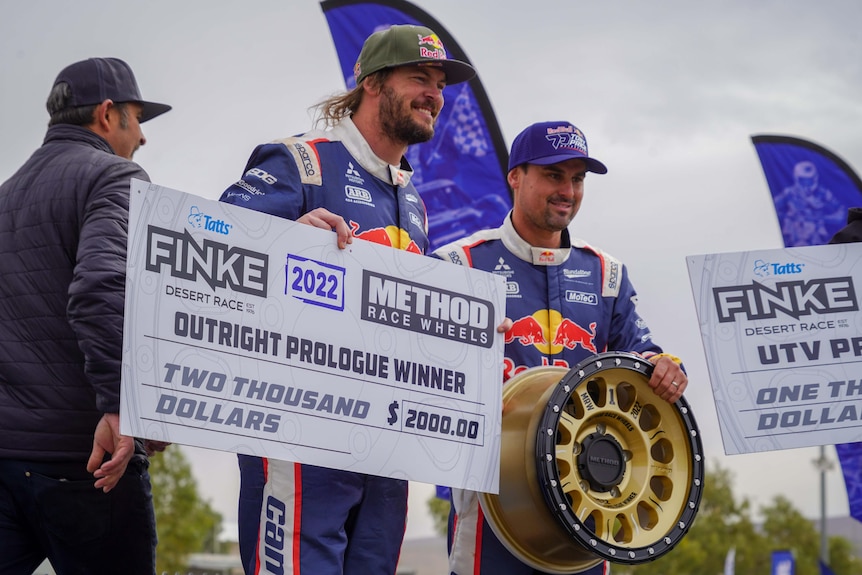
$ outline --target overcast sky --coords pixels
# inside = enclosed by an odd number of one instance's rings
[[[814,140],[862,171],[862,4],[857,0],[739,0],[708,3],[679,0],[592,2],[573,0],[437,0],[417,3],[448,28],[477,68],[508,144],[523,127],[536,121],[569,119],[586,133],[591,153],[610,167],[607,176],[589,175],[584,203],[572,231],[625,262],[641,299],[640,311],[665,349],[684,358],[690,378],[688,398],[699,424],[708,460],[733,470],[737,492],[760,506],[781,493],[808,517],[819,516],[819,477],[812,464],[817,448],[725,457],[685,263],[686,255],[779,248],[782,243],[766,183],[750,135],[783,134]],[[308,107],[344,87],[326,20],[316,0],[250,0],[246,2],[153,0],[133,3],[81,0],[75,2],[0,0],[0,181],[8,178],[42,141],[47,121],[44,103],[54,77],[66,64],[92,56],[118,56],[132,65],[145,99],[172,104],[175,110],[143,126],[148,143],[135,157],[156,183],[212,199],[239,176],[254,145],[309,129]],[[237,471],[233,454],[189,449],[200,487],[229,522],[236,519]],[[423,514],[431,486],[413,484],[408,537],[428,536],[432,529]],[[848,514],[844,484],[837,467],[829,476],[828,515]]]

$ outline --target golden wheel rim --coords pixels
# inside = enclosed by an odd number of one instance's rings
[[[700,502],[704,474],[702,448],[695,420],[684,398],[671,405],[654,394],[648,385],[652,364],[633,354],[606,353],[591,357],[570,370],[554,367],[533,368],[511,378],[504,387],[500,495],[479,494],[486,519],[503,544],[523,562],[545,572],[563,574],[583,571],[604,559],[629,565],[654,560],[674,547],[690,527]]]

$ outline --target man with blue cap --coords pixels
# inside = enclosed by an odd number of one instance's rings
[[[662,352],[636,309],[637,296],[624,265],[607,253],[569,234],[569,226],[582,204],[586,173],[607,174],[606,164],[589,155],[584,132],[565,120],[531,124],[514,139],[510,155],[507,179],[513,193],[513,208],[499,228],[481,231],[435,250],[435,255],[452,262],[503,275],[507,283],[506,315],[514,324],[507,334],[504,355],[504,381],[529,368],[545,365],[571,368],[595,353],[618,351],[639,353],[655,364],[649,385],[662,399],[672,403],[681,397],[688,381],[678,358]],[[518,559],[496,535],[486,521],[476,492],[453,488],[449,536],[449,560],[451,575],[541,575],[540,571]],[[541,339],[511,337],[522,320],[541,327]],[[592,575],[609,574],[609,565],[596,558],[596,565],[581,573]]]

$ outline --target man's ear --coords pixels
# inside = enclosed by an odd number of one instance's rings
[[[106,131],[110,130],[111,124],[109,114],[114,105],[113,100],[107,99],[98,104],[94,112],[93,125],[101,130]]]
[[[381,83],[378,78],[375,74],[371,74],[365,78],[362,82],[362,86],[365,92],[372,96],[377,96],[380,92],[381,87]]]
[[[522,172],[519,167],[515,167],[507,173],[507,181],[512,190],[516,190],[520,185],[520,180]]]

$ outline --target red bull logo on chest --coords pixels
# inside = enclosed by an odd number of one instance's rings
[[[421,254],[422,251],[418,244],[410,237],[408,232],[405,230],[393,225],[383,227],[371,228],[363,231],[359,231],[360,225],[352,219],[349,223],[354,237],[379,244],[404,250],[413,253]]]
[[[596,322],[591,322],[588,329],[568,318],[563,318],[557,310],[539,310],[530,315],[514,320],[511,329],[505,333],[505,344],[517,343],[526,346],[535,345],[542,353],[553,355],[561,352],[564,348],[572,350],[579,346],[584,350],[593,353],[599,353],[595,344],[596,330]]]
[[[566,318],[561,321],[557,328],[553,342],[553,346],[560,346],[572,350],[577,346],[581,346],[585,350],[589,351],[593,353],[598,353],[594,341],[596,333],[596,322],[589,323],[589,331],[585,329],[578,324]]]
[[[543,326],[532,316],[526,316],[514,321],[511,329],[505,333],[505,343],[508,344],[516,340],[522,345],[533,345],[546,344],[547,340]]]

